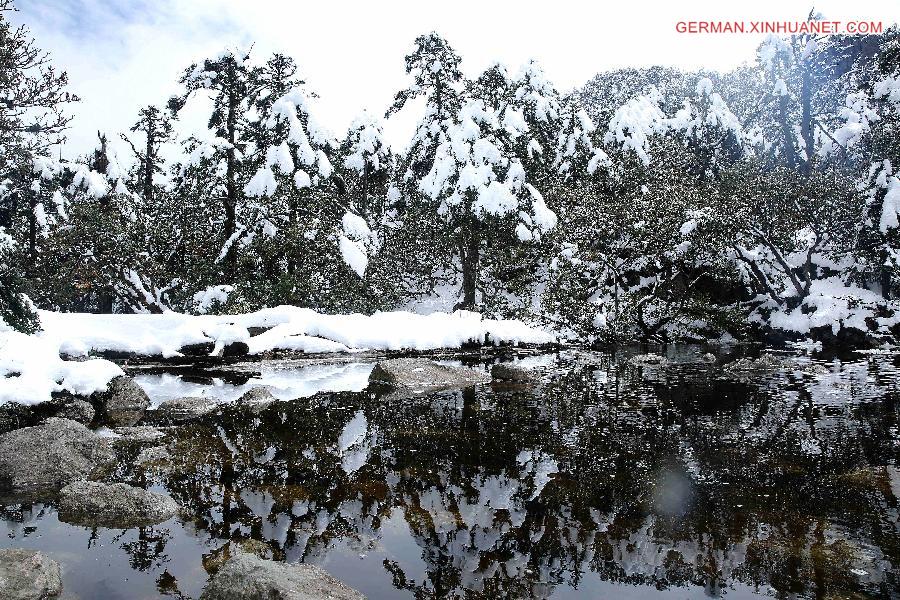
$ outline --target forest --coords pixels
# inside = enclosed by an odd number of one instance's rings
[[[605,71],[568,93],[557,89],[535,60],[515,69],[496,64],[470,80],[452,43],[433,32],[420,35],[393,68],[406,70],[408,84],[388,107],[364,107],[347,132],[329,133],[316,116],[322,101],[289,56],[228,49],[184,67],[175,97],[147,98],[128,131],[108,131],[99,122],[96,150],[85,156],[63,159],[59,150],[79,103],[68,78],[24,28],[9,23],[10,0],[0,2],[0,169],[0,314],[7,327],[30,334],[41,329],[38,312],[237,314],[287,304],[333,315],[409,309],[470,310],[491,318],[517,318],[582,344],[811,340],[827,345],[870,347],[891,343],[900,333],[900,94],[900,29],[894,26],[877,35],[770,35],[742,66],[725,73],[658,67]],[[384,121],[416,101],[425,108],[404,151],[392,149],[383,136]],[[208,133],[180,139],[173,126],[194,97],[209,98]],[[122,139],[131,156],[119,156],[110,142]]]

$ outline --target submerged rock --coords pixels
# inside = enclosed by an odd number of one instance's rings
[[[466,387],[490,381],[490,377],[483,371],[462,367],[441,365],[431,360],[418,358],[401,358],[379,361],[369,376],[369,382],[397,388],[420,389],[436,389],[460,387]]]
[[[538,375],[534,370],[523,368],[510,363],[497,363],[491,367],[491,375],[493,379],[498,380],[524,383],[537,381]]]
[[[70,482],[97,476],[115,460],[115,455],[108,440],[96,435],[83,425],[67,419],[51,418],[42,424],[13,431],[0,436],[0,489],[15,496],[36,497],[54,493]]]
[[[58,509],[60,520],[73,524],[114,528],[125,528],[146,526],[161,523],[176,515],[179,511],[179,506],[170,496],[131,486],[123,483],[109,484],[85,481],[79,481],[63,487],[60,491]]]
[[[240,553],[228,560],[212,578],[200,598],[206,600],[364,600],[365,596],[337,580],[324,570],[317,566],[302,564],[289,564],[265,560],[253,555]]]
[[[155,422],[168,423],[182,423],[191,421],[199,418],[212,411],[217,407],[217,403],[213,400],[208,398],[194,397],[179,398],[167,400],[160,404],[157,409],[148,413],[148,418]]]
[[[654,353],[635,355],[628,360],[629,364],[636,366],[665,366],[670,362],[667,358]]]
[[[7,600],[46,600],[57,597],[61,594],[63,589],[59,564],[42,553],[24,549],[1,549],[0,554],[0,598]]]
[[[110,381],[107,391],[97,395],[102,421],[112,427],[133,426],[141,419],[145,411],[150,405],[150,401],[143,389],[131,378],[127,376],[119,376]]]

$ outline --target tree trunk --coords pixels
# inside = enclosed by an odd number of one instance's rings
[[[801,167],[801,174],[808,175],[811,171],[813,154],[814,150],[813,123],[811,100],[812,90],[809,66],[805,63],[802,68],[801,101],[802,112],[801,121],[801,134],[804,140],[805,148],[805,159]]]
[[[782,131],[784,152],[788,167],[793,170],[796,168],[796,152],[793,140],[793,135],[788,118],[788,98],[786,94],[782,94],[779,98],[779,120]]]
[[[154,142],[154,122],[152,119],[148,121],[147,132],[147,141],[145,153],[145,158],[143,188],[143,193],[144,199],[148,206],[152,203],[153,189],[152,176],[153,178],[153,169],[155,158],[153,154]]]
[[[235,90],[229,91],[227,119],[226,123],[227,137],[230,146],[227,153],[226,168],[226,195],[224,201],[225,220],[224,225],[224,239],[230,244],[226,252],[224,274],[227,278],[233,277],[236,269],[236,243],[232,238],[236,231],[236,209],[237,199],[236,162],[234,158],[234,147],[236,139],[236,114],[238,107],[238,101]],[[232,73],[232,82],[236,75]]]
[[[459,308],[474,310],[476,303],[477,278],[479,267],[479,255],[480,237],[479,224],[475,216],[469,215],[464,225],[460,230],[461,234],[460,246],[463,277],[463,300]]]

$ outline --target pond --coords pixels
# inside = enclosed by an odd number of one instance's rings
[[[371,362],[305,367],[287,364],[258,365],[242,374],[135,373],[157,403],[170,396],[207,395],[223,400],[223,410],[199,422],[169,430],[170,458],[139,470],[128,455],[121,460],[116,479],[167,492],[186,508],[185,515],[154,527],[125,530],[89,529],[61,523],[52,504],[6,506],[1,513],[7,532],[0,546],[42,549],[62,564],[67,598],[198,598],[212,570],[237,546],[280,561],[314,563],[371,598],[597,598],[898,597],[900,588],[900,361],[896,355],[799,358],[788,369],[735,375],[698,359],[699,349],[670,349],[668,367],[635,367],[627,355],[569,352],[525,359],[545,370],[540,384],[495,384],[405,398],[364,389]],[[282,400],[257,414],[227,403],[251,385],[271,385]]]

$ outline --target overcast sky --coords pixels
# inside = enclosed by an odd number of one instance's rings
[[[675,32],[678,20],[804,20],[811,3],[792,0],[651,2],[647,0],[590,1],[454,0],[438,1],[170,0],[17,0],[19,11],[12,19],[29,25],[42,48],[51,52],[55,65],[69,72],[72,89],[84,99],[76,108],[67,154],[93,149],[98,127],[114,135],[133,124],[139,106],[164,102],[176,89],[177,79],[186,66],[224,48],[252,44],[260,59],[276,50],[294,57],[307,81],[321,95],[321,118],[339,137],[361,108],[382,114],[396,91],[407,83],[403,62],[416,36],[435,29],[462,55],[464,72],[472,77],[489,64],[498,60],[514,71],[529,58],[537,58],[561,91],[580,85],[597,72],[623,66],[671,65],[688,69],[703,68],[726,70],[752,58],[762,36],[751,34],[688,35]],[[816,9],[830,19],[878,19],[890,24],[900,19],[899,0],[818,0]],[[403,147],[416,118],[408,111],[389,122],[387,133],[393,145]]]

